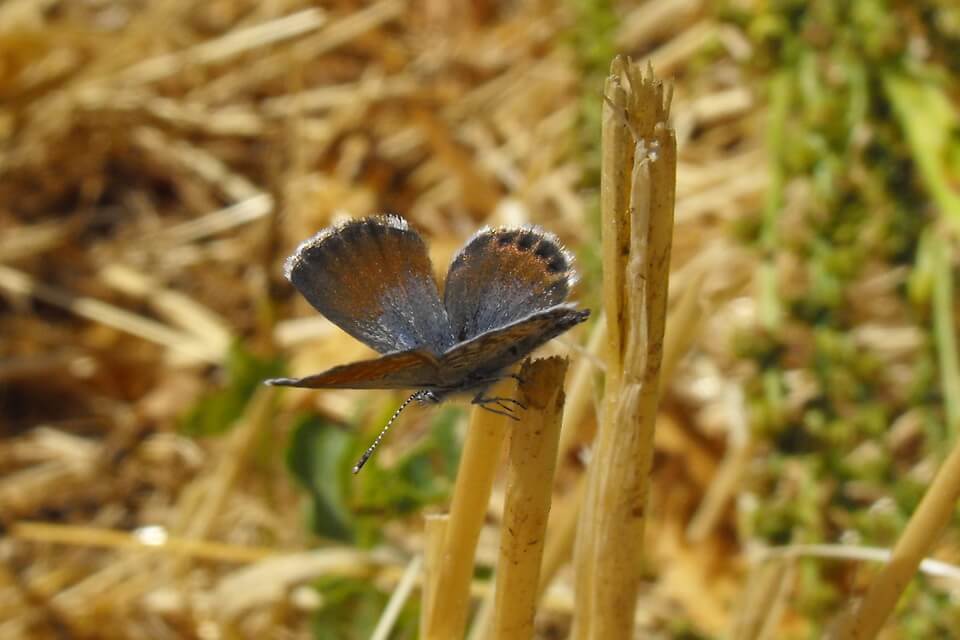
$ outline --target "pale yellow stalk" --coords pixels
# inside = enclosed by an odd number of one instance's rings
[[[874,578],[864,598],[850,615],[840,620],[831,637],[843,640],[868,640],[876,637],[893,611],[897,602],[917,571],[922,560],[933,548],[953,516],[960,494],[960,439],[956,439],[950,452],[895,545],[890,560]],[[950,432],[956,434],[960,429],[960,405],[955,400],[960,397],[960,367],[955,335],[954,309],[952,267],[949,256],[950,246],[941,237],[930,235],[934,268],[934,329],[941,370],[941,385]]]
[[[670,93],[650,72],[642,73],[637,66],[618,58],[612,65],[604,107],[603,162],[601,179],[604,281],[604,301],[608,322],[607,377],[603,418],[588,475],[585,499],[579,525],[575,556],[577,609],[573,637],[587,639],[632,638],[637,596],[641,578],[642,543],[645,524],[649,473],[653,455],[653,432],[657,414],[672,235],[676,170],[676,139],[668,124]],[[633,148],[631,134],[639,137],[633,154],[624,151],[624,145]]]
[[[539,577],[551,500],[564,401],[563,384],[568,362],[565,358],[553,357],[525,363],[521,370],[520,400],[525,404],[523,423],[511,431],[505,489],[505,499],[500,542],[500,551],[497,563],[492,638],[499,640],[525,640],[533,637],[535,612],[539,593]]]
[[[449,514],[426,514],[424,524],[424,558],[420,620],[420,628],[425,631],[429,626],[432,615],[432,611],[436,596],[436,586],[444,549],[446,533],[449,521]]]
[[[452,500],[443,553],[437,571],[435,589],[429,608],[429,616],[421,634],[426,640],[449,640],[463,637],[470,602],[470,586],[477,543],[487,510],[504,438],[510,428],[522,428],[522,423],[515,423],[507,417],[496,414],[476,406],[472,412]],[[515,385],[510,377],[493,386],[488,392],[491,396],[512,397]]]

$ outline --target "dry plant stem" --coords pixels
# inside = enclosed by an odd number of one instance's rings
[[[429,606],[431,614],[421,635],[428,640],[447,640],[463,636],[470,600],[470,583],[473,572],[476,547],[489,501],[504,438],[509,428],[523,428],[523,423],[515,423],[507,417],[493,413],[478,406],[473,409],[456,481],[443,553],[440,561],[433,601]],[[488,391],[489,395],[497,397],[512,397],[514,384],[511,378],[499,382]]]
[[[274,415],[275,388],[262,387],[253,394],[236,426],[231,432],[227,452],[210,472],[195,479],[179,495],[176,512],[167,527],[170,535],[184,541],[201,541],[209,536],[247,459],[248,454],[259,433],[270,424],[270,417]],[[182,554],[153,556],[137,554],[115,562],[58,593],[56,597],[61,603],[85,602],[104,590],[104,584],[117,585],[123,582],[123,592],[115,594],[115,601],[132,602],[149,589],[156,576],[166,572],[170,579],[176,580],[191,567],[191,556]]]
[[[577,478],[575,485],[552,507],[541,573],[540,593],[545,592],[557,572],[573,551],[578,519],[587,482],[582,475]],[[698,278],[685,291],[673,311],[669,314],[667,324],[674,331],[665,335],[661,378],[669,380],[676,365],[689,347],[699,325],[702,314],[700,299],[702,281]],[[587,396],[589,384],[578,385],[580,372],[592,373],[588,359],[582,359],[575,370],[570,385],[571,395],[565,406],[561,436],[559,461],[569,452],[570,448],[579,442],[575,422],[567,420],[571,415],[576,415],[580,404],[575,398],[574,393],[582,389],[582,395]],[[588,351],[594,354],[599,346],[595,341],[604,341],[606,337],[606,317],[602,316],[591,336]],[[585,397],[583,401],[584,408],[590,397]]]
[[[585,479],[582,474],[576,478],[575,484],[551,507],[540,574],[539,596],[543,595],[559,570],[572,554],[577,527],[577,520],[586,486]],[[675,367],[697,333],[702,314],[701,293],[702,278],[697,278],[684,291],[679,301],[669,315],[667,324],[672,330],[665,335],[663,361],[661,375],[664,380],[669,380]],[[589,358],[581,358],[575,366],[568,386],[570,391],[564,408],[557,462],[562,463],[574,446],[589,443],[594,434],[583,433],[580,424],[592,399],[590,384],[595,365]],[[470,631],[469,640],[484,640],[488,637],[493,609],[490,600],[485,600]],[[590,336],[587,351],[595,355],[606,339],[606,319],[602,315]]]
[[[571,558],[577,527],[577,523],[586,486],[585,475],[579,474],[574,485],[566,493],[555,500],[550,511],[539,578],[538,597],[542,598],[560,569]],[[492,599],[488,597],[477,614],[476,620],[470,629],[469,640],[486,640],[489,636],[489,630],[492,623],[493,609]],[[563,460],[558,455],[558,462]],[[564,415],[570,412],[565,410]]]
[[[230,433],[227,453],[210,473],[194,480],[189,487],[194,493],[187,490],[180,496],[181,504],[178,510],[178,519],[171,526],[172,532],[177,533],[188,539],[203,539],[209,536],[217,520],[221,517],[230,494],[241,475],[258,436],[268,429],[274,414],[277,391],[275,387],[261,386],[252,395],[237,426]],[[181,558],[172,563],[171,569],[175,576],[189,570],[189,564]],[[196,501],[190,501],[196,495]]]
[[[167,133],[152,127],[140,126],[133,132],[132,139],[143,149],[158,159],[168,163],[175,171],[191,174],[217,189],[226,197],[235,202],[240,202],[258,196],[264,195],[259,188],[242,175],[234,171],[218,157],[209,151],[187,141],[175,139]]]
[[[573,447],[584,443],[591,434],[584,433],[583,423],[588,411],[593,403],[593,379],[595,375],[595,365],[591,358],[584,357],[577,359],[570,377],[569,390],[564,412],[558,451],[561,460],[567,456]],[[602,315],[593,328],[586,347],[588,353],[596,356],[606,341],[606,323]]]
[[[498,639],[525,639],[533,637],[535,611],[539,593],[539,577],[550,506],[564,401],[563,384],[568,362],[565,358],[554,357],[533,362],[527,360],[521,370],[520,398],[526,407],[522,428],[511,429],[505,491],[505,502],[501,530],[500,551],[497,563],[492,637]]]
[[[543,597],[559,570],[571,557],[576,529],[576,524],[585,487],[584,478],[582,474],[577,477],[576,485],[563,495],[555,499],[551,507],[548,520],[539,577],[538,596],[542,603]],[[494,607],[493,598],[495,594],[490,592],[478,611],[467,640],[487,640],[490,636]],[[558,456],[558,462],[563,459]]]
[[[668,381],[672,378],[673,372],[682,357],[686,354],[699,332],[705,306],[702,301],[702,286],[706,274],[701,271],[682,292],[679,300],[669,312],[667,324],[669,331],[665,332],[661,378]],[[564,459],[575,446],[588,444],[595,434],[586,432],[583,426],[584,418],[593,400],[592,389],[592,380],[597,368],[591,358],[580,358],[574,366],[570,379],[568,397],[565,405],[559,450],[560,460]],[[596,356],[607,339],[606,315],[601,315],[591,333],[586,349],[589,354]]]
[[[412,558],[383,611],[376,627],[371,635],[369,640],[388,640],[402,609],[414,587],[418,577],[420,576],[423,557],[418,555]]]
[[[319,28],[326,23],[326,15],[318,9],[311,8],[246,28],[235,29],[222,36],[173,53],[160,55],[146,60],[126,69],[117,76],[123,82],[142,83],[154,82],[180,73],[185,66],[192,65],[197,67],[219,62],[235,57],[254,48],[265,47],[287,39],[294,38]]]
[[[14,524],[10,530],[10,537],[42,543],[117,549],[136,550],[148,553],[158,553],[188,556],[197,560],[237,563],[250,563],[278,555],[277,549],[164,536],[162,541],[155,542],[134,533],[99,527],[64,525],[22,521]]]
[[[604,104],[604,146],[612,130],[623,133],[624,114],[638,138],[631,171],[616,165],[616,157],[605,147],[601,194],[613,192],[619,195],[602,199],[603,232],[619,234],[615,239],[604,237],[604,268],[624,266],[617,272],[605,271],[605,282],[622,282],[619,290],[605,286],[605,305],[609,326],[608,380],[597,446],[588,471],[587,499],[580,520],[575,561],[577,573],[577,609],[573,638],[632,638],[637,595],[641,578],[642,548],[648,489],[648,477],[653,455],[653,434],[658,404],[672,234],[676,176],[676,139],[668,124],[670,92],[653,78],[652,69],[645,73],[618,58],[614,62],[608,91],[623,92],[624,113],[617,112],[617,99]],[[629,193],[629,206],[625,206],[621,194]]]
[[[0,289],[17,295],[32,296],[47,303],[67,310],[77,315],[178,351],[191,358],[210,363],[220,363],[225,353],[213,344],[207,343],[188,333],[179,331],[161,323],[90,297],[80,296],[36,281],[25,273],[0,265]]]
[[[779,547],[772,547],[760,549],[752,553],[751,562],[761,562],[768,559],[817,558],[837,559],[846,561],[888,563],[893,554],[890,548],[868,547],[859,545],[827,544],[796,544]],[[960,588],[960,569],[952,564],[926,557],[919,565],[919,571],[932,578],[939,579],[936,584],[946,590]]]
[[[752,455],[746,406],[742,389],[734,383],[730,383],[726,393],[727,401],[728,427],[727,448],[722,461],[696,511],[690,519],[687,528],[687,540],[692,543],[702,542],[708,537],[721,520],[723,512],[735,495],[740,483],[740,479],[748,465]]]
[[[603,305],[607,320],[606,386],[617,390],[621,378],[624,337],[626,326],[624,297],[627,259],[629,255],[630,219],[627,213],[630,205],[630,177],[634,161],[635,144],[622,116],[627,110],[627,93],[615,75],[607,80],[604,96],[610,101],[604,103],[602,131],[601,232],[603,279]]]
[[[770,94],[770,112],[768,128],[768,140],[769,154],[774,160],[770,165],[770,182],[766,195],[760,241],[761,248],[767,256],[758,273],[759,303],[760,322],[766,331],[776,331],[781,323],[783,313],[777,291],[777,273],[773,258],[778,246],[778,223],[783,204],[784,176],[782,161],[784,155],[784,134],[792,97],[792,80],[788,73],[784,71],[777,75],[771,83]]]
[[[435,599],[436,587],[450,515],[446,514],[426,514],[424,525],[424,561],[422,587],[420,629],[427,630]]]
[[[694,278],[684,290],[679,300],[674,306],[668,316],[667,329],[665,333],[661,374],[661,379],[667,382],[671,380],[675,369],[681,358],[688,352],[696,337],[700,335],[703,316],[702,289],[703,283],[707,274],[701,273],[698,277]]]
[[[495,591],[491,588],[485,595],[478,608],[472,624],[466,636],[466,640],[487,640],[492,636],[490,631],[493,619]]]
[[[165,318],[185,331],[194,335],[200,340],[212,345],[220,352],[226,353],[234,339],[227,321],[215,313],[208,307],[178,291],[163,287],[155,280],[146,274],[119,263],[105,265],[100,272],[100,279],[110,286],[131,296],[146,299],[152,308]]]
[[[344,546],[332,546],[326,548],[280,554],[234,570],[216,580],[209,609],[219,623],[229,623],[259,605],[270,603],[280,605],[289,601],[290,593],[295,586],[305,584],[322,577],[339,577],[369,580],[376,576],[378,583],[385,586],[396,585],[396,590],[403,589],[400,567],[396,564],[397,560],[387,549],[364,551]],[[245,637],[241,634],[224,637]]]
[[[835,637],[844,640],[867,640],[876,637],[894,608],[900,596],[915,574],[921,562],[937,541],[951,518],[960,495],[960,438],[956,438],[953,447],[905,528],[893,550],[889,563],[877,574],[863,599],[850,616],[840,622]],[[934,238],[934,325],[941,371],[945,372],[942,381],[942,392],[946,398],[960,393],[960,379],[947,373],[957,370],[958,355],[954,338],[955,326],[953,320],[953,284],[948,245],[941,238]],[[947,403],[948,431],[956,434],[960,425],[960,417],[952,404]]]
[[[949,521],[960,494],[960,443],[956,443],[895,546],[890,562],[876,575],[867,593],[849,620],[842,624],[835,637],[844,640],[866,640],[876,637],[886,620],[892,612],[900,596],[914,575],[920,563],[936,541]]]
[[[267,82],[289,71],[291,62],[314,60],[344,44],[369,32],[402,13],[407,7],[407,2],[395,0],[383,0],[333,21],[327,20],[322,22],[323,28],[296,42],[289,48],[260,56],[250,64],[237,67],[194,91],[195,97],[204,101],[217,102]]]
[[[274,205],[273,198],[267,194],[257,194],[220,209],[163,230],[157,238],[146,238],[147,242],[155,242],[175,245],[204,239],[210,236],[228,231],[240,226],[267,216],[273,209]]]
[[[618,112],[625,112],[627,96],[617,77],[610,76],[605,84],[602,125],[601,190],[601,232],[603,280],[603,304],[607,327],[605,395],[603,413],[609,416],[609,401],[616,396],[620,381],[623,308],[622,300],[624,272],[629,248],[624,242],[629,230],[623,228],[627,219],[625,215],[616,216],[610,212],[625,212],[629,205],[629,176],[633,161],[634,146],[627,128]],[[592,612],[594,565],[589,559],[594,547],[594,526],[579,526],[575,540],[575,587],[579,612]],[[598,474],[591,474],[587,479],[580,521],[585,524],[595,520],[593,512],[598,500]],[[573,637],[588,637],[590,615],[586,613],[575,618]]]
[[[731,634],[732,640],[763,640],[775,637],[774,633],[782,615],[796,577],[796,562],[791,559],[778,559],[760,564],[751,570],[740,604]]]
[[[541,596],[546,592],[555,576],[572,555],[577,529],[577,523],[586,487],[586,478],[581,475],[575,485],[552,508],[547,529],[548,533],[541,570],[539,591]]]

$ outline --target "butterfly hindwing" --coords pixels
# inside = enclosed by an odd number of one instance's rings
[[[444,304],[455,339],[460,342],[507,325],[564,302],[575,279],[572,257],[553,235],[534,228],[516,227],[480,230],[456,255],[449,268],[444,291]]]
[[[454,343],[447,316],[440,299],[426,247],[420,236],[401,217],[388,215],[354,220],[322,231],[301,244],[285,264],[285,275],[314,308],[349,334],[381,353],[389,353],[427,346],[438,354]]]

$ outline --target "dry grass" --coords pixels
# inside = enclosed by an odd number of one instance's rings
[[[295,0],[116,3],[12,0],[0,6],[0,380],[0,638],[115,637],[144,638],[308,637],[310,612],[323,605],[307,585],[321,576],[356,576],[397,594],[378,633],[388,638],[390,617],[416,589],[420,552],[430,568],[452,523],[430,520],[425,541],[420,518],[385,522],[385,547],[371,551],[317,542],[303,528],[299,493],[281,461],[292,413],[305,410],[342,422],[377,418],[383,393],[255,392],[228,434],[196,441],[177,430],[181,417],[205,392],[221,383],[223,361],[234,340],[263,355],[284,354],[294,376],[357,358],[366,352],[312,311],[280,278],[280,261],[300,240],[336,219],[388,210],[402,213],[430,238],[435,263],[441,265],[480,224],[539,222],[590,257],[589,195],[579,188],[584,162],[576,149],[580,71],[563,38],[572,16],[542,3],[520,3],[510,12],[484,2],[468,5],[392,0],[315,7]],[[748,46],[742,35],[705,18],[700,2],[676,2],[649,28],[650,5],[628,10],[617,37],[621,49],[652,60],[659,78],[674,78],[673,113],[679,151],[676,217],[667,341],[662,391],[669,408],[658,415],[646,563],[658,576],[641,590],[636,624],[653,631],[680,617],[704,635],[727,630],[745,566],[729,510],[748,448],[735,418],[743,403],[721,373],[733,360],[721,338],[756,318],[746,296],[755,264],[727,239],[722,225],[759,206],[767,183],[759,125],[764,113],[735,63]],[[569,564],[583,475],[583,446],[597,430],[597,355],[580,355],[586,329],[550,347],[573,357],[555,492],[544,550],[538,629],[567,629],[575,608]],[[478,504],[478,559],[487,564],[496,552],[502,494],[497,476],[489,510]],[[425,412],[410,412],[380,454],[385,460],[423,432]],[[474,596],[488,594],[490,585],[467,574],[460,582]],[[598,299],[597,282],[587,277],[579,297]],[[707,63],[696,57],[711,42],[720,49]],[[680,361],[692,344],[699,350],[695,361]],[[695,544],[686,528],[696,513]]]

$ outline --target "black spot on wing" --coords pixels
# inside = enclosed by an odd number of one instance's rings
[[[540,237],[534,232],[529,230],[525,230],[518,235],[516,246],[520,249],[525,251],[531,249]]]
[[[507,324],[543,309],[562,303],[566,298],[575,279],[571,257],[553,235],[535,227],[485,229],[474,236],[456,256],[449,269],[444,295],[444,301],[454,334],[460,341]]]

